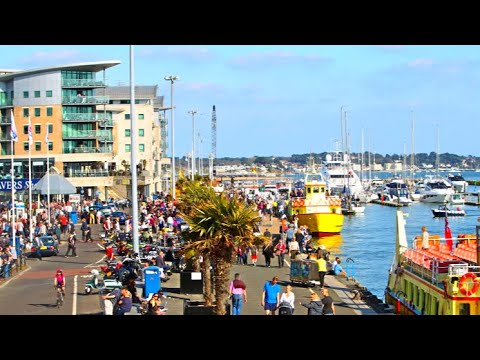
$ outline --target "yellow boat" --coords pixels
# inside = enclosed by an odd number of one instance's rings
[[[328,196],[327,184],[322,174],[318,173],[316,174],[307,174],[305,178],[304,187],[304,196],[291,198],[290,205],[291,214],[297,214],[298,218],[298,226],[306,225],[312,234],[325,235],[339,234],[342,229],[344,218],[341,207],[341,199],[337,196]]]
[[[429,249],[422,249],[422,237],[418,236],[414,239],[412,249],[407,246],[404,213],[398,209],[397,214],[397,234],[395,255],[389,274],[387,287],[385,291],[385,302],[393,307],[394,313],[406,315],[480,315],[480,283],[479,268],[480,251],[477,247],[478,234],[460,234],[457,238],[441,239],[439,235],[429,235]]]

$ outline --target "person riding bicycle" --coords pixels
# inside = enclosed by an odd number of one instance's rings
[[[54,283],[55,289],[61,288],[63,296],[65,296],[65,287],[66,285],[65,276],[63,273],[62,269],[57,269],[56,274],[54,278]]]

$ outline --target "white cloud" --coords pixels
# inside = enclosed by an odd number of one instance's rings
[[[418,58],[414,60],[407,63],[409,67],[420,68],[429,68],[433,66],[434,62],[432,59],[424,58]]]
[[[305,64],[317,64],[331,61],[332,59],[318,55],[303,55],[285,51],[273,51],[269,52],[257,52],[246,55],[236,57],[231,60],[230,64],[236,67],[248,68],[255,67],[262,67],[280,65]]]
[[[79,50],[69,49],[61,49],[63,50],[47,51],[39,51],[35,52],[27,57],[20,59],[20,62],[27,64],[36,64],[43,65],[47,63],[57,63],[60,61],[78,61],[85,57],[85,55],[82,55]]]
[[[198,62],[202,61],[211,60],[213,57],[213,52],[206,47],[192,46],[150,46],[139,49],[138,54],[139,56],[148,58],[149,57],[166,56],[173,57],[187,61],[194,61]]]

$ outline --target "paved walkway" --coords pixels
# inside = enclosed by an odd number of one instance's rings
[[[260,252],[258,259],[257,266],[252,266],[249,258],[249,265],[233,265],[231,272],[231,279],[236,272],[240,273],[247,286],[247,296],[248,302],[243,305],[242,315],[263,315],[264,311],[261,305],[261,297],[264,284],[275,276],[279,277],[279,283],[284,291],[286,285],[290,283],[290,278],[289,257],[286,255],[286,266],[279,268],[277,259],[272,259],[270,269],[265,266],[264,256]],[[334,301],[337,315],[376,315],[378,314],[361,300],[352,300],[354,295],[348,285],[353,285],[353,281],[345,279],[338,279],[334,276],[328,274],[325,278],[325,284],[330,288],[330,294]],[[201,295],[193,295],[179,294],[180,285],[179,274],[174,273],[168,282],[162,284],[163,289],[169,296],[167,300],[168,315],[183,315],[183,309],[184,299],[190,299],[196,301],[203,299]],[[310,300],[310,294],[313,290],[319,294],[320,290],[317,285],[313,288],[300,285],[294,284],[292,290],[295,295],[295,315],[307,315],[307,308],[300,305],[300,302],[305,303]],[[268,227],[272,233],[277,233],[279,226],[279,221],[275,218],[272,226],[261,226],[262,233]]]

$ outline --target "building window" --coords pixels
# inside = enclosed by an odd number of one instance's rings
[[[125,129],[125,137],[130,137],[130,129]]]
[[[41,112],[41,109],[39,108],[34,108],[34,111],[35,117],[39,117]]]
[[[144,137],[144,129],[139,129],[139,135],[140,137]]]
[[[50,117],[53,116],[53,108],[51,107],[47,107],[46,110],[46,115]]]
[[[131,144],[125,144],[125,152],[131,152]]]
[[[130,120],[130,114],[125,114],[125,120]]]
[[[143,120],[144,118],[144,114],[139,114],[138,117],[139,120]]]
[[[37,124],[33,127],[35,127],[35,134],[41,134],[41,125]]]
[[[29,115],[29,108],[23,108],[23,117],[28,117]]]
[[[49,141],[48,144],[48,149],[49,151],[53,151],[53,142]]]
[[[34,97],[36,98],[40,98],[40,91],[34,91]]]
[[[23,143],[24,151],[28,151],[29,149],[29,143],[27,142],[25,142]]]
[[[46,97],[52,97],[53,95],[53,94],[52,90],[47,90],[46,93]]]
[[[53,133],[53,124],[47,124],[48,128],[48,133],[51,134]]]
[[[23,91],[23,98],[29,98],[29,92],[27,91]]]
[[[28,134],[28,125],[24,125],[23,128],[23,134]]]
[[[41,151],[41,143],[42,142],[38,141],[36,142],[35,143],[35,150],[37,151]]]
[[[143,144],[139,144],[139,152],[145,152],[145,145]]]

